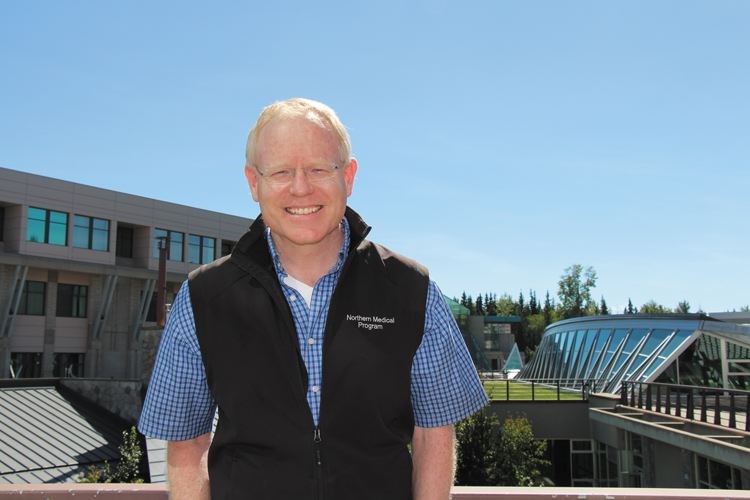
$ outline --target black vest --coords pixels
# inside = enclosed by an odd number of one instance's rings
[[[291,313],[280,287],[265,238],[265,224],[258,218],[230,255],[191,273],[189,283],[196,328],[209,388],[219,407],[219,420],[209,453],[209,472],[212,500],[234,499],[411,500],[411,457],[407,448],[414,426],[410,394],[411,362],[423,336],[428,276],[423,266],[363,239],[370,228],[348,207],[346,215],[351,231],[351,246],[331,301],[324,335],[322,392],[319,425],[316,429],[306,398],[308,382]]]

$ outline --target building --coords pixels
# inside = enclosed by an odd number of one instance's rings
[[[536,438],[549,440],[554,480],[558,486],[645,487],[750,489],[750,390],[750,328],[747,315],[675,315],[624,315],[575,318],[554,323],[548,327],[534,356],[516,378],[524,383],[557,388],[558,392],[580,394],[579,400],[513,401],[493,401],[492,410],[502,420],[508,415],[523,413],[531,420]]]
[[[11,170],[0,167],[0,378],[68,377],[145,379],[160,332],[154,323],[159,241],[164,241],[167,249],[167,303],[172,298],[189,271],[228,252],[252,221],[244,218]]]

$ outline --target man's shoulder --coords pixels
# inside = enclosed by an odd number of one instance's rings
[[[387,247],[369,240],[364,240],[357,249],[360,254],[368,260],[377,259],[377,262],[381,263],[386,271],[390,273],[406,272],[410,272],[423,277],[426,279],[430,276],[427,268],[416,260],[394,251]]]

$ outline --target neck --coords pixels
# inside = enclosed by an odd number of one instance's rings
[[[339,231],[325,241],[312,245],[296,245],[283,241],[279,241],[271,234],[282,265],[287,274],[308,285],[312,286],[334,266],[338,258],[339,252],[343,243],[343,233]]]

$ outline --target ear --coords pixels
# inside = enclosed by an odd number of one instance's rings
[[[258,203],[258,174],[256,170],[252,167],[250,165],[246,165],[244,171],[245,176],[246,178],[254,201]]]
[[[346,185],[347,193],[347,197],[351,196],[355,177],[357,171],[358,165],[356,159],[352,157],[349,162],[345,165],[343,170],[344,176],[344,180]]]

